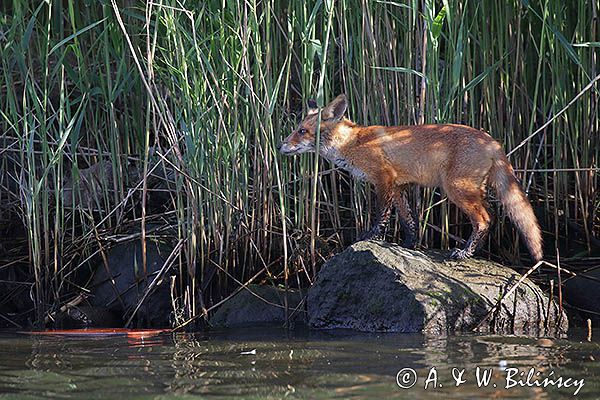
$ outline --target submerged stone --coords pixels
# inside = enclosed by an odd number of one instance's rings
[[[242,289],[235,295],[220,306],[210,320],[210,324],[214,327],[228,327],[251,326],[270,324],[282,324],[286,322],[285,305],[285,290],[271,286],[251,284]],[[289,289],[287,294],[289,315],[291,322],[305,322],[305,310],[301,307],[302,295],[298,290]]]
[[[577,276],[571,277],[565,280],[563,292],[563,296],[565,301],[575,308],[577,316],[581,319],[584,324],[586,319],[590,319],[594,321],[594,325],[600,321],[600,269],[591,269],[584,272],[578,272]]]

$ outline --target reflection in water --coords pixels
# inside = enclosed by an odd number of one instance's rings
[[[16,335],[8,334],[0,335],[0,393],[37,398],[70,396],[75,397],[144,398],[210,395],[225,398],[236,396],[251,398],[408,398],[530,397],[537,398],[573,397],[573,389],[526,387],[503,388],[507,368],[518,368],[525,371],[532,367],[544,377],[554,370],[557,375],[585,378],[585,385],[577,398],[597,398],[600,392],[600,369],[596,360],[600,359],[599,344],[562,339],[541,339],[505,336],[475,336],[426,337],[422,335],[374,334],[359,334],[347,331],[287,333],[279,329],[260,329],[192,335],[183,333],[163,334],[148,338],[108,337],[93,338]],[[414,387],[403,390],[396,385],[396,374],[403,368],[415,369],[418,379]],[[498,382],[497,387],[478,388],[475,376],[476,367],[491,371],[491,382]],[[463,370],[466,382],[456,388],[452,369]],[[430,381],[427,392],[423,388],[433,366],[438,378],[434,389]]]

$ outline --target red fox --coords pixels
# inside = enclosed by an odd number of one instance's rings
[[[341,94],[321,110],[319,153],[324,157],[349,172],[355,177],[373,184],[376,192],[378,212],[371,229],[363,235],[362,239],[374,238],[380,235],[389,218],[392,204],[397,208],[405,238],[403,246],[413,248],[416,240],[416,224],[404,193],[407,185],[413,183],[425,186],[443,188],[448,198],[468,216],[473,227],[471,235],[463,249],[454,249],[451,256],[457,260],[472,257],[489,231],[490,219],[484,198],[486,185],[491,185],[495,190],[509,217],[520,231],[533,259],[537,262],[543,258],[541,230],[525,194],[521,189],[514,175],[513,169],[499,143],[486,133],[471,127],[452,124],[404,126],[360,126],[344,117],[347,107],[346,95]],[[293,155],[315,151],[318,114],[316,103],[310,100],[307,115],[295,130],[280,144],[279,151],[285,155]]]

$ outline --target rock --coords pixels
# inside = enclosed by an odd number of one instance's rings
[[[252,284],[243,289],[227,301],[220,306],[210,320],[210,324],[214,327],[227,327],[244,326],[266,324],[282,324],[286,322],[284,304],[285,290],[264,285],[256,285]],[[292,321],[301,323],[305,321],[305,313],[304,308],[300,304],[302,300],[302,295],[298,290],[290,289],[288,292],[288,304],[292,317]]]
[[[53,328],[66,329],[74,329],[100,327],[105,328],[120,327],[123,323],[117,316],[106,308],[101,307],[81,306],[69,307],[65,312],[58,314],[53,324]]]
[[[563,299],[570,305],[575,307],[584,323],[587,318],[597,321],[600,321],[600,269],[594,269],[586,272],[579,272],[577,276],[565,280],[563,292]]]
[[[328,261],[322,268],[315,283],[309,290],[307,299],[308,321],[310,327],[319,329],[346,328],[369,332],[421,332],[437,334],[460,332],[470,332],[475,329],[480,332],[542,334],[567,331],[567,317],[563,313],[557,323],[558,308],[553,301],[549,307],[548,300],[540,288],[526,278],[492,315],[488,316],[502,295],[512,288],[521,276],[511,269],[489,261],[473,259],[465,261],[448,260],[449,253],[438,251],[419,252],[383,242],[365,241],[356,243]],[[477,327],[487,317],[486,322]]]
[[[146,255],[147,259],[146,276],[144,276],[141,244],[140,240],[136,240],[118,244],[107,251],[107,265],[101,260],[98,265],[91,284],[91,295],[89,299],[91,307],[103,308],[123,319],[123,324],[125,323],[144,295],[145,291],[154,279],[161,271],[172,249],[172,247],[147,238],[146,245]],[[162,271],[162,278],[152,291],[146,297],[135,315],[133,326],[152,327],[167,327],[171,324],[169,318],[172,311],[168,271]]]

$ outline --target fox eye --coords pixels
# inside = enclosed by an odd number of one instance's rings
[[[307,133],[307,130],[303,128],[302,128],[298,130],[298,134],[301,135],[303,135]]]

